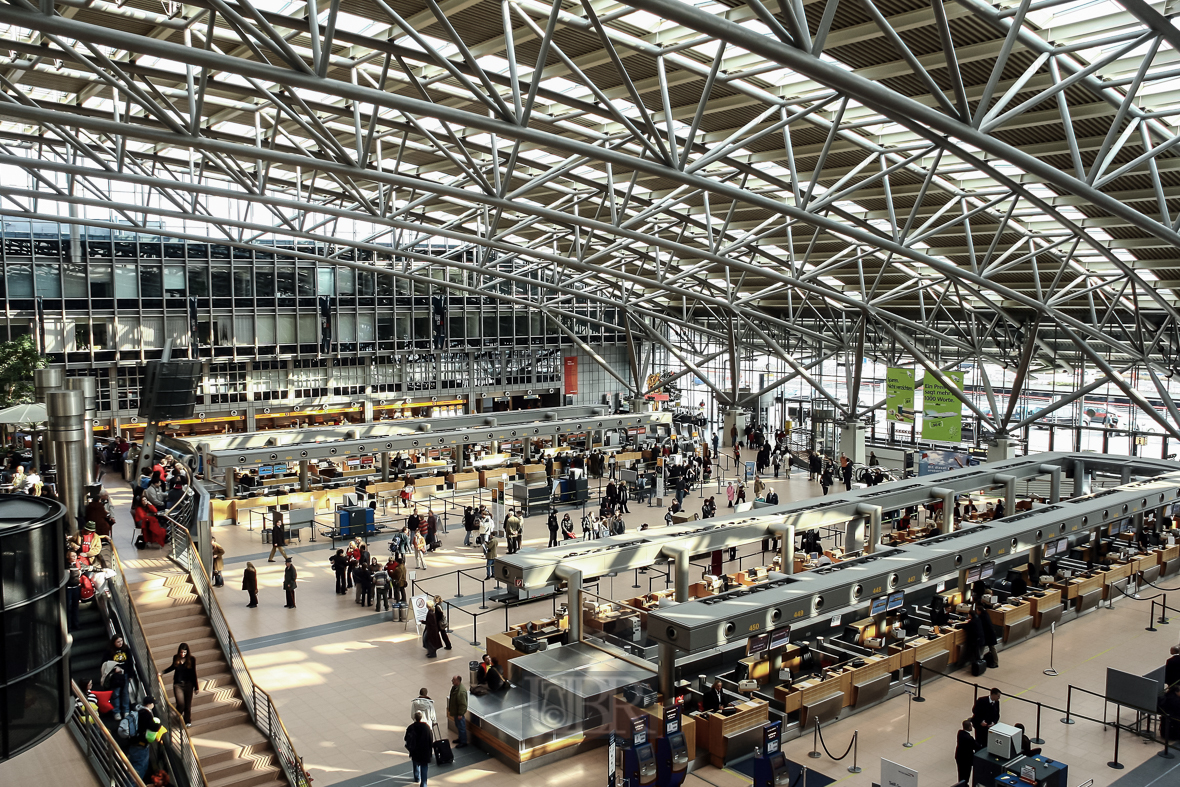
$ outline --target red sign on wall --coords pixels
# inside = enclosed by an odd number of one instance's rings
[[[574,395],[578,394],[578,356],[564,357],[564,393],[568,395]]]

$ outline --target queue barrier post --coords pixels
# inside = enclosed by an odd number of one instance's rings
[[[1067,687],[1067,699],[1066,716],[1060,720],[1065,724],[1075,724],[1071,717],[1072,692],[1073,688],[1072,684]]]
[[[857,765],[858,748],[859,730],[855,730],[853,738],[853,764],[848,768],[848,772],[854,774],[861,773],[862,769]]]
[[[1042,705],[1039,701],[1035,704],[1037,705],[1036,718],[1036,730],[1035,737],[1030,740],[1030,742],[1038,745],[1042,745],[1046,742],[1041,737],[1041,715]]]

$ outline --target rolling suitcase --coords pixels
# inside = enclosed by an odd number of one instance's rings
[[[434,750],[436,764],[441,766],[450,764],[454,762],[454,755],[452,750],[450,741],[442,734],[437,723],[434,725],[435,739],[432,745]]]
[[[978,677],[984,674],[987,668],[987,663],[983,660],[977,659],[972,662],[971,671],[973,677]]]

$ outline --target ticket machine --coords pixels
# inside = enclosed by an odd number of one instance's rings
[[[623,751],[623,776],[630,787],[655,784],[658,774],[655,746],[647,742],[634,744]]]
[[[656,746],[656,752],[658,771],[658,787],[677,787],[684,782],[687,774],[689,761],[686,738],[683,732],[674,732],[658,739]]]
[[[753,787],[774,787],[778,785],[789,787],[791,780],[785,756],[780,751],[773,754],[757,756],[754,760]]]

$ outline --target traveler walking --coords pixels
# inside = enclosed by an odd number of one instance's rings
[[[248,591],[249,599],[248,608],[254,608],[258,606],[257,591],[258,591],[257,574],[256,569],[252,562],[247,562],[246,568],[243,573],[242,590]]]

